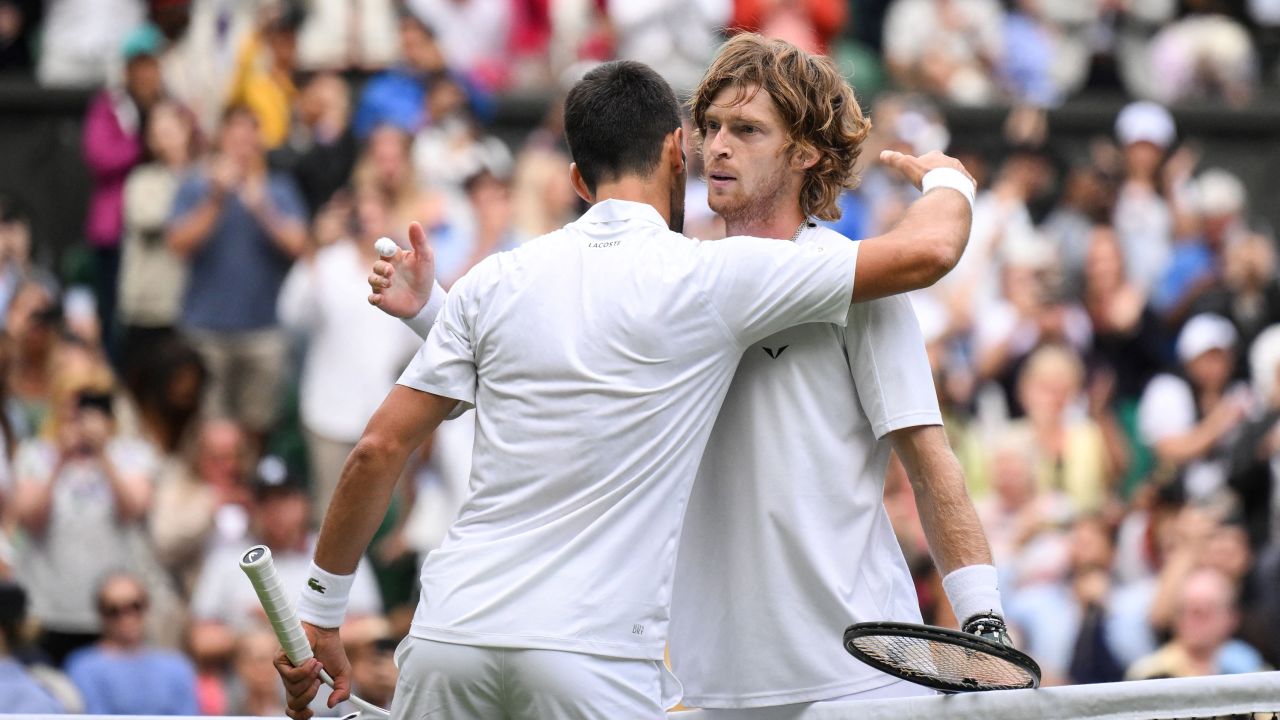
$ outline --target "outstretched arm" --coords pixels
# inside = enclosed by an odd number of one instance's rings
[[[925,195],[910,206],[902,220],[889,232],[860,242],[852,301],[859,302],[929,287],[942,278],[959,262],[968,240],[972,216],[971,197],[948,186],[926,189]],[[886,150],[880,157],[881,162],[899,171],[920,189],[929,171],[944,169],[954,170],[973,182],[959,161],[937,152],[915,157]]]

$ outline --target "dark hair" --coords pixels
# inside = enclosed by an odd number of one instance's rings
[[[627,174],[645,175],[653,171],[660,161],[663,139],[681,126],[679,106],[670,85],[652,69],[642,63],[631,61],[613,61],[589,71],[570,91],[565,101],[565,137],[572,157],[588,189],[594,193],[599,182],[616,179]]]

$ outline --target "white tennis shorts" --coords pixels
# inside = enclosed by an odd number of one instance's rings
[[[601,720],[666,720],[666,709],[678,703],[683,689],[661,661],[614,658],[573,652],[483,647],[438,642],[408,636],[395,652],[399,675],[391,713],[393,720]]]

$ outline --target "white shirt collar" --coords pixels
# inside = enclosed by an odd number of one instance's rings
[[[650,205],[638,202],[615,199],[608,199],[597,203],[587,210],[575,223],[584,223],[593,224],[632,221],[636,220],[654,223],[664,229],[668,229],[668,224],[657,210]]]

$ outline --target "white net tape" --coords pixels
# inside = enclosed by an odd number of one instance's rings
[[[710,713],[694,711],[670,714],[673,720],[814,720],[903,720],[945,718],[949,720],[1176,720],[1194,718],[1255,717],[1280,720],[1280,672],[1183,679],[1167,679],[1007,691],[855,702],[819,703],[791,713],[765,709]]]
[[[785,711],[773,709],[707,712],[694,710],[670,713],[669,720],[868,720],[1050,720],[1170,720],[1227,718],[1280,720],[1280,672],[1198,678],[1156,680],[938,696],[855,702],[822,703]],[[97,716],[40,715],[12,716],[35,720],[108,720]],[[109,720],[161,720],[142,716],[114,716]],[[226,717],[211,720],[234,720]]]

